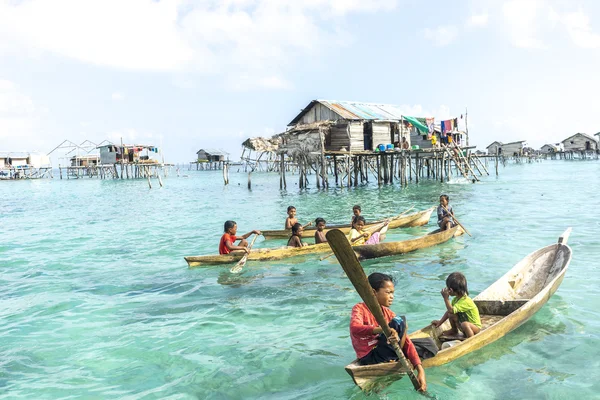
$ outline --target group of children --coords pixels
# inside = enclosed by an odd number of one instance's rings
[[[351,221],[351,230],[349,234],[349,239],[352,244],[378,244],[382,239],[382,234],[387,228],[387,223],[383,223],[371,231],[365,230],[366,220],[361,214],[362,210],[360,205],[353,206],[353,215]],[[231,251],[240,250],[248,252],[248,244],[246,240],[251,234],[256,234],[260,235],[260,231],[254,230],[239,237],[236,236],[237,228],[235,221],[225,221],[224,232],[220,242],[219,249],[219,254],[229,254]],[[288,216],[285,222],[285,229],[291,230],[291,235],[286,246],[293,247],[301,247],[309,245],[302,240],[304,227],[312,225],[312,222],[305,225],[300,224],[296,217],[296,208],[290,205],[287,209]],[[441,230],[449,229],[454,226],[453,217],[454,213],[452,208],[449,204],[449,196],[445,195],[440,195],[440,204],[437,209],[438,225]],[[327,241],[325,234],[326,222],[324,218],[319,217],[314,221],[316,229],[314,236],[315,244],[326,243]],[[241,241],[238,246],[234,244],[237,240]]]
[[[358,359],[361,365],[368,365],[396,361],[398,358],[391,344],[393,340],[398,343],[403,353],[417,371],[417,377],[420,384],[419,390],[426,391],[426,379],[424,370],[421,364],[421,358],[428,358],[437,355],[437,347],[433,344],[428,346],[427,339],[416,339],[412,341],[407,336],[408,327],[404,317],[398,318],[390,308],[394,299],[394,279],[389,275],[378,273],[373,273],[367,278],[377,300],[380,305],[391,332],[390,336],[386,338],[381,328],[368,308],[365,303],[358,303],[353,307],[350,321],[350,332],[352,344]],[[479,333],[482,326],[477,306],[469,296],[466,277],[461,272],[453,272],[446,278],[446,287],[440,290],[447,310],[440,320],[432,320],[432,326],[438,329],[446,320],[450,321],[451,329],[441,332],[440,338],[452,339],[462,331],[464,340]],[[453,301],[448,300],[450,296],[454,297]]]
[[[349,235],[349,240],[354,244],[361,240],[364,244],[377,244],[381,239],[381,231],[388,225],[385,223],[370,232],[365,230],[366,220],[361,214],[361,206],[356,204],[353,208],[353,215],[351,221],[351,229]],[[290,205],[287,210],[288,216],[285,223],[285,229],[291,229],[292,234],[286,246],[293,247],[300,247],[309,245],[301,240],[305,226],[312,225],[312,222],[304,226],[299,223],[296,218],[296,208]],[[314,236],[315,244],[328,243],[325,234],[326,222],[324,218],[319,217],[314,220],[316,228]]]
[[[350,324],[350,333],[353,347],[361,364],[366,365],[387,362],[397,360],[397,356],[390,342],[397,341],[404,354],[411,362],[417,371],[419,381],[421,385],[420,390],[426,390],[426,379],[419,354],[432,357],[437,352],[437,348],[428,347],[428,351],[418,351],[413,343],[406,335],[408,327],[404,318],[398,318],[390,308],[394,299],[394,280],[389,274],[373,273],[368,277],[369,283],[383,311],[384,316],[391,330],[391,337],[387,338],[383,335],[383,331],[364,302],[357,304],[352,309]],[[454,272],[446,278],[446,287],[441,290],[446,310],[441,319],[432,321],[434,328],[441,326],[445,321],[450,320],[451,329],[444,331],[441,336],[452,337],[462,332],[465,338],[478,334],[482,328],[478,308],[469,296],[466,277],[461,272]],[[254,230],[241,236],[236,236],[237,228],[235,221],[225,221],[224,232],[219,245],[219,254],[226,254],[238,250],[249,252],[247,239],[251,234],[261,235],[260,231]],[[364,231],[366,221],[361,215],[361,206],[354,205],[349,238],[352,243],[362,239],[366,244],[378,243],[381,238],[381,232],[388,224],[384,224],[373,232]],[[303,227],[296,218],[296,208],[289,205],[284,229],[291,229],[292,234],[286,245],[293,247],[300,247],[308,245],[302,241]],[[454,212],[449,203],[449,196],[441,195],[437,211],[438,225],[442,231],[454,227]],[[314,221],[316,226],[315,236],[315,244],[327,242],[324,232],[326,221],[322,218],[318,218]],[[455,298],[450,302],[450,295]],[[234,244],[239,240],[239,245]]]

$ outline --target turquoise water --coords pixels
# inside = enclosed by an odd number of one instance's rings
[[[537,398],[598,397],[600,368],[598,354],[600,290],[597,262],[600,257],[599,162],[547,161],[540,163],[500,167],[500,176],[487,177],[478,184],[423,182],[403,189],[397,186],[298,191],[288,176],[289,191],[281,192],[277,175],[253,174],[252,191],[248,191],[246,174],[231,173],[229,186],[223,187],[220,172],[189,172],[187,178],[170,176],[161,190],[156,181],[150,191],[145,181],[104,181],[95,179],[0,182],[0,399],[98,398],[151,399],[326,399],[365,398],[343,369],[354,357],[348,331],[349,312],[359,298],[334,258],[322,261],[314,256],[276,262],[248,262],[243,274],[234,277],[223,267],[188,269],[183,256],[215,253],[225,219],[236,219],[241,234],[254,229],[281,228],[288,204],[296,205],[301,222],[323,215],[329,222],[349,222],[352,204],[361,203],[366,220],[392,215],[413,205],[420,210],[435,204],[440,193],[449,194],[457,216],[471,233],[439,246],[406,255],[364,262],[365,270],[392,273],[397,280],[394,312],[407,315],[410,331],[442,316],[443,304],[439,292],[448,273],[458,270],[466,274],[473,297],[529,253],[553,242],[570,225],[573,259],[561,288],[531,320],[501,340],[445,366],[427,370],[429,391],[440,399]],[[421,398],[404,378],[370,398]],[[390,232],[387,240],[398,240],[421,235],[435,228],[434,217],[428,226]],[[271,247],[284,242],[264,242],[261,237],[255,246]]]

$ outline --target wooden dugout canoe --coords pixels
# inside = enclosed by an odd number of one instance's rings
[[[459,225],[444,231],[436,230],[424,236],[408,240],[392,242],[382,242],[377,244],[354,246],[353,248],[359,259],[366,259],[377,258],[408,253],[420,249],[434,246],[445,242],[454,237],[462,235],[464,231]]]
[[[474,351],[497,340],[524,323],[544,305],[561,284],[571,259],[572,252],[567,242],[571,227],[559,238],[558,243],[542,248],[530,254],[518,263],[507,273],[473,299],[479,309],[482,325],[480,333],[453,346],[439,351],[435,357],[423,360],[422,365],[425,369],[445,364]],[[379,381],[393,381],[401,378],[405,372],[399,363],[395,362],[362,366],[356,360],[346,367],[346,371],[351,375],[355,383],[364,390],[370,390]],[[410,339],[432,337],[440,350],[442,343],[439,338],[443,331],[451,328],[448,320],[441,326],[435,329],[430,325],[409,335]]]
[[[358,245],[353,247],[358,257],[362,259],[368,259],[388,256],[402,254],[443,243],[449,240],[453,237],[463,234],[462,229],[458,226],[446,231],[442,231],[436,230],[424,236],[413,239],[393,242],[383,242],[372,245]],[[285,247],[272,249],[266,248],[252,250],[248,256],[248,261],[263,261],[278,260],[291,257],[303,255],[326,253],[332,251],[328,243],[321,243],[323,244],[311,245],[297,248]],[[233,252],[226,255],[218,255],[190,256],[184,257],[187,262],[189,267],[198,267],[227,264],[231,264],[240,260],[245,253],[241,252]]]
[[[428,223],[435,208],[434,206],[433,208],[406,215],[401,215],[390,218],[389,229],[394,229],[398,228],[422,226]],[[291,237],[291,230],[261,230],[261,234],[267,239],[283,239]],[[348,234],[351,228],[350,224],[343,224],[341,225],[332,225],[327,227],[324,231],[325,235],[330,229],[340,229],[344,234]],[[304,237],[313,237],[317,227],[306,227],[304,230]],[[384,220],[367,224],[364,229],[380,224]]]

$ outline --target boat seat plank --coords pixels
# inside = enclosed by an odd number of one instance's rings
[[[480,318],[482,326],[482,330],[484,330],[488,328],[504,318],[504,316],[502,315],[481,315],[480,313]]]
[[[482,314],[504,316],[508,315],[527,303],[529,299],[501,300],[483,300],[473,299],[478,308],[480,315]]]

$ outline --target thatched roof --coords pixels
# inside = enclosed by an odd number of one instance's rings
[[[255,138],[249,138],[241,144],[243,146],[252,150],[263,152],[277,152],[277,151],[282,140],[278,137],[274,137],[269,139],[261,137],[257,137]]]

